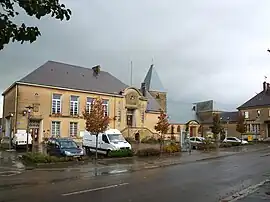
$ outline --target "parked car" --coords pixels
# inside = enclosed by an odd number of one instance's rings
[[[192,149],[197,149],[198,144],[202,144],[205,139],[204,137],[191,137],[189,138],[191,145]]]
[[[48,140],[47,147],[47,153],[52,156],[56,156],[60,157],[63,156],[76,158],[81,159],[83,155],[84,157],[84,153],[83,149],[78,146],[75,142],[75,141],[69,138],[52,138]]]
[[[21,147],[25,147],[26,149],[27,141],[27,133],[18,133],[14,134],[14,135],[12,139],[12,146],[16,149],[20,148]],[[33,142],[31,134],[28,134],[28,147],[31,147],[32,145],[32,140]]]
[[[222,141],[225,143],[238,143],[244,145],[244,144],[248,144],[248,141],[239,139],[240,138],[234,137],[227,137]]]
[[[124,149],[130,149],[131,151],[131,145],[128,143],[119,130],[115,129],[110,129],[101,134],[98,134],[98,143],[97,152],[101,154],[107,155],[112,151]],[[95,152],[96,148],[96,136],[86,131],[85,132],[83,138],[83,146],[85,149],[86,153]]]

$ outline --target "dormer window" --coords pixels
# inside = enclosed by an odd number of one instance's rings
[[[249,113],[250,112],[246,111],[244,113],[244,118],[247,119],[249,118]]]

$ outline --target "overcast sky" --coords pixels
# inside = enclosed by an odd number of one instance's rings
[[[261,90],[265,74],[270,79],[270,54],[266,51],[270,46],[270,27],[269,23],[270,15],[270,0],[228,0],[224,1],[210,0],[138,0],[134,1],[118,0],[109,1],[101,0],[64,0],[65,5],[71,8],[73,13],[71,21],[61,22],[47,18],[39,21],[31,19],[21,15],[19,20],[25,20],[30,25],[38,25],[42,33],[38,41],[30,45],[12,44],[6,46],[4,50],[0,52],[0,90],[2,91],[15,81],[24,76],[48,60],[54,60],[89,67],[100,64],[102,69],[110,72],[129,85],[130,79],[130,61],[133,60],[133,81],[138,85],[143,79],[150,65],[153,58],[156,69],[171,99],[192,102],[212,99],[221,103],[227,103],[238,106]]]

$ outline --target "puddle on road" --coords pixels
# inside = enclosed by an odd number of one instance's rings
[[[0,176],[3,177],[8,177],[20,174],[22,173],[19,171],[2,171],[4,172],[0,172]]]

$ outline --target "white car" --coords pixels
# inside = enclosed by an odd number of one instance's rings
[[[236,137],[228,137],[224,139],[223,142],[226,143],[240,143],[244,145],[244,144],[248,144],[248,141],[242,140]]]
[[[202,144],[205,139],[206,138],[200,137],[191,137],[189,138],[192,148],[193,149],[197,149],[197,145],[199,144]]]

